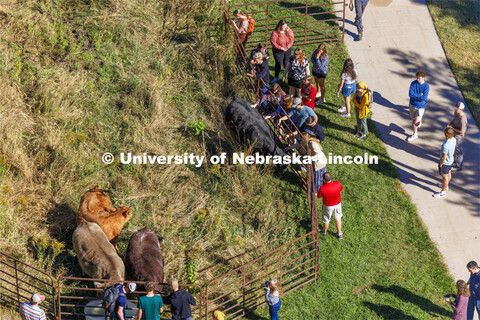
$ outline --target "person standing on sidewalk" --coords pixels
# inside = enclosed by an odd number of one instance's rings
[[[37,293],[34,293],[31,298],[29,302],[25,302],[21,304],[20,309],[20,315],[22,320],[46,320],[46,316],[45,313],[39,306],[40,303],[45,300],[45,296]]]
[[[455,150],[456,140],[452,137],[454,136],[454,132],[452,128],[447,128],[443,131],[447,140],[442,144],[441,151],[441,157],[440,161],[438,165],[439,173],[442,177],[443,181],[441,185],[442,189],[440,192],[433,194],[433,197],[437,198],[441,197],[445,197],[447,192],[449,183],[451,179],[451,167],[453,163],[453,157]]]
[[[334,214],[334,216],[338,234],[337,235],[337,239],[343,239],[343,234],[341,228],[342,207],[341,206],[341,194],[340,194],[343,189],[343,187],[339,181],[332,181],[332,177],[330,173],[327,172],[323,174],[323,184],[320,188],[317,195],[318,199],[323,197],[322,213],[323,231],[321,234],[322,236],[326,236],[332,214]]]
[[[409,103],[409,111],[412,122],[413,134],[407,138],[407,141],[410,142],[418,138],[417,132],[419,127],[420,129],[422,122],[422,117],[423,117],[428,100],[429,88],[429,84],[425,80],[426,73],[422,70],[418,70],[416,74],[417,81],[416,79],[411,83],[409,91],[410,102]]]
[[[363,14],[368,4],[368,0],[355,0],[355,8],[356,14],[355,21],[354,23],[357,28],[358,34],[358,41],[362,40],[363,36],[363,31],[364,29],[362,20]],[[349,7],[352,12],[353,10],[353,0],[350,0],[350,2]]]
[[[454,118],[447,126],[447,128],[452,128],[454,132],[454,137],[456,141],[456,144],[454,156],[454,161],[455,165],[450,169],[453,171],[461,171],[463,166],[463,144],[464,138],[468,123],[467,118],[464,112],[465,105],[461,102],[457,102],[455,106]]]
[[[370,102],[368,98],[369,96],[369,90],[367,85],[364,81],[357,84],[357,90],[353,98],[353,100],[357,122],[357,130],[354,137],[358,137],[358,141],[366,138],[368,133],[367,116],[370,111],[368,107]]]
[[[477,310],[477,314],[480,318],[480,269],[476,261],[470,261],[466,266],[471,275],[467,283],[469,286],[470,291],[470,295],[467,308],[467,320],[473,320],[475,308]]]
[[[281,69],[282,63],[284,68],[285,68],[290,59],[291,53],[291,48],[294,42],[294,34],[292,30],[288,27],[285,20],[280,20],[271,35],[270,41],[272,45],[272,51],[274,56],[275,62],[275,76],[272,82],[278,82]]]

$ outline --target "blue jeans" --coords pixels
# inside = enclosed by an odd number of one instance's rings
[[[355,6],[356,14],[355,21],[354,23],[357,28],[358,33],[363,32],[363,26],[362,17],[368,3],[368,1],[362,0],[355,0]]]
[[[468,301],[467,312],[467,320],[473,320],[475,309],[475,307],[480,318],[480,300],[476,299],[474,296],[470,296]]]
[[[281,300],[278,300],[280,301],[276,304],[272,306],[269,306],[270,320],[277,320],[279,319],[278,314],[279,309],[280,311],[281,304]]]
[[[459,138],[457,139],[456,140],[456,145],[454,155],[454,161],[455,161],[458,168],[462,169],[463,163],[463,144],[464,138]]]

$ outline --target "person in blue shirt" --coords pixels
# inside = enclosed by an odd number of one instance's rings
[[[196,305],[196,301],[190,293],[179,289],[178,280],[174,278],[169,280],[169,286],[172,291],[173,292],[164,299],[164,303],[171,305],[172,320],[192,320],[192,316],[191,309],[190,305]]]
[[[451,179],[451,169],[453,162],[456,143],[454,136],[454,132],[452,128],[448,127],[449,128],[445,128],[444,133],[447,140],[442,144],[441,151],[441,158],[438,166],[439,170],[439,173],[442,177],[443,183],[440,185],[442,188],[441,192],[433,194],[433,197],[437,198],[441,197],[445,197],[448,189],[448,185]]]
[[[117,288],[119,295],[116,302],[115,311],[113,315],[113,319],[126,320],[125,309],[127,302],[126,292],[127,293],[131,293],[135,291],[136,289],[136,284],[134,283],[128,283],[126,287],[122,286],[124,285],[120,283],[114,285],[115,288]]]
[[[418,128],[420,128],[422,124],[422,119],[428,100],[429,88],[429,84],[425,80],[426,73],[422,70],[418,70],[416,74],[417,81],[416,79],[411,83],[409,91],[409,95],[410,99],[409,104],[409,111],[412,122],[413,134],[407,138],[407,141],[410,142],[418,138],[418,133],[417,135]]]
[[[477,310],[477,314],[480,318],[480,269],[476,261],[470,261],[466,266],[471,275],[467,283],[469,287],[471,295],[470,295],[467,308],[467,320],[473,320],[475,309]]]
[[[368,3],[368,0],[355,0],[355,8],[356,14],[355,21],[354,23],[357,28],[358,34],[358,41],[362,40],[363,36],[363,30],[364,30],[363,26],[362,17]],[[353,0],[350,0],[350,2],[349,7],[352,12],[353,9]]]

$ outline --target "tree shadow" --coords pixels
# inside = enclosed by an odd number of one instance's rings
[[[451,317],[451,312],[433,303],[429,300],[410,291],[402,287],[395,285],[389,286],[375,285],[372,285],[372,289],[382,293],[390,293],[394,295],[398,298],[406,302],[416,305],[429,314],[434,317],[439,316]]]

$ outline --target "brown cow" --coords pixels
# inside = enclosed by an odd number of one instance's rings
[[[109,279],[116,280],[108,285],[118,282],[123,281],[125,276],[125,267],[123,262],[117,253],[113,245],[108,240],[101,228],[96,223],[90,222],[82,222],[75,230],[72,237],[73,245],[79,263],[84,273],[95,279]],[[95,287],[101,287],[103,283],[95,282]]]
[[[122,206],[116,209],[113,206],[110,198],[107,194],[105,190],[101,189],[97,186],[93,186],[89,191],[85,192],[80,201],[80,205],[77,214],[76,223],[78,225],[84,221],[93,222],[97,223],[103,231],[109,240],[116,248],[116,244],[121,231],[126,222],[132,217],[131,211],[128,207]]]
[[[164,273],[163,269],[164,265],[164,260],[160,245],[164,240],[147,227],[144,227],[133,234],[130,239],[128,245],[124,258],[125,268],[134,281],[150,281],[158,283],[162,283],[164,280]],[[157,284],[156,289],[161,292],[162,286]]]

